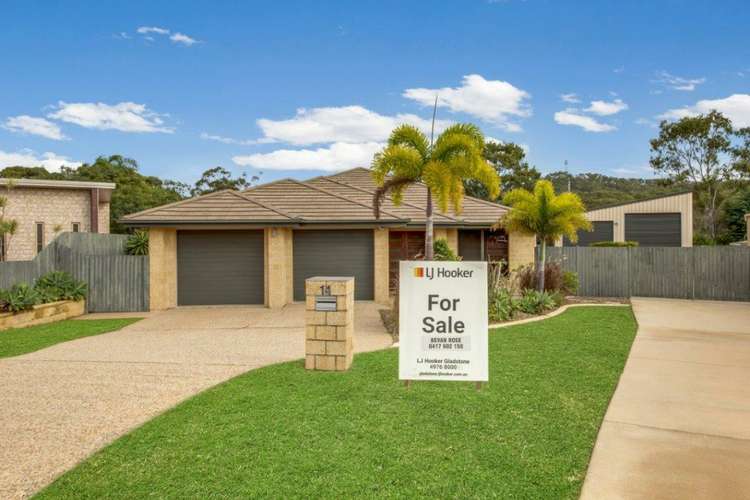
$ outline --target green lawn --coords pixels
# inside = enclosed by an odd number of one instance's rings
[[[66,320],[35,326],[0,331],[0,358],[15,356],[39,350],[55,344],[83,337],[114,331],[122,328],[139,320],[140,318],[123,319],[79,320]]]
[[[623,367],[637,327],[629,308],[588,307],[572,309],[550,320],[496,330],[490,337],[490,383],[478,393],[470,383],[416,382],[407,390],[397,379],[397,353],[395,349],[356,356],[353,368],[349,373],[307,372],[298,361],[251,371],[191,399],[122,438],[66,474],[41,493],[42,498],[203,498],[273,497],[278,498],[422,497],[455,498],[486,497],[547,498],[577,498],[601,420]]]

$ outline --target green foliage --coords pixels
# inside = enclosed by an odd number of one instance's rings
[[[27,284],[22,283],[15,285],[8,290],[0,291],[0,304],[1,310],[9,312],[18,312],[32,309],[36,305],[41,303],[42,299],[38,292]]]
[[[745,168],[744,158],[750,158],[747,140],[741,144],[743,138],[747,139],[744,130],[735,130],[730,120],[717,111],[712,111],[704,115],[688,116],[672,122],[664,121],[660,123],[659,135],[650,141],[651,149],[650,164],[657,174],[666,175],[672,182],[679,183],[691,182],[694,187],[697,198],[697,204],[702,213],[700,228],[712,239],[717,239],[719,223],[719,211],[725,199],[725,190],[722,190],[722,182],[740,176],[747,177],[750,173]]]
[[[591,230],[592,226],[585,214],[586,210],[581,200],[575,193],[567,192],[557,195],[551,182],[544,180],[539,180],[536,184],[532,193],[520,187],[511,191],[504,197],[504,203],[511,206],[511,209],[499,223],[507,230],[536,235],[541,242],[540,260],[541,264],[538,270],[537,288],[541,291],[545,289],[545,277],[546,249],[547,241],[552,241],[564,236],[574,243],[578,240],[578,230]]]
[[[130,235],[127,239],[125,245],[125,252],[129,255],[148,255],[149,251],[149,234],[145,231],[139,230]]]
[[[434,241],[434,259],[440,261],[459,261],[460,257],[453,252],[453,251],[449,246],[447,240],[441,238]]]
[[[636,241],[621,241],[623,242],[616,241],[600,241],[598,242],[593,242],[588,246],[595,247],[636,247],[640,244]]]
[[[249,180],[246,173],[242,173],[239,177],[233,178],[231,172],[222,167],[218,166],[204,171],[201,177],[190,191],[191,196],[198,196],[214,192],[228,189],[241,191],[250,187],[259,181],[259,177],[254,175]]]
[[[508,321],[513,319],[514,315],[517,310],[517,301],[513,296],[510,290],[503,288],[495,288],[490,290],[488,298],[488,316],[490,322]]]
[[[48,172],[45,174],[36,167],[9,167],[0,172],[0,177],[29,178],[43,178],[55,180],[91,181],[116,183],[117,188],[113,191],[110,207],[110,232],[115,233],[127,233],[126,227],[118,222],[125,215],[183,199],[187,189],[186,185],[172,181],[163,181],[157,177],[141,175],[138,171],[138,165],[135,160],[118,155],[107,156],[100,156],[92,164],[84,164],[77,168],[62,168],[59,173]]]
[[[555,291],[555,293],[561,293],[567,295],[573,295],[577,294],[580,285],[579,278],[577,273],[572,271],[564,271],[562,275],[562,285],[561,289]]]
[[[87,294],[87,286],[85,282],[75,280],[69,273],[62,271],[54,271],[41,276],[35,283],[34,288],[43,300],[44,303],[62,300],[73,300],[77,301],[85,298]]]
[[[494,168],[501,180],[501,191],[506,192],[518,188],[533,189],[535,182],[541,178],[540,172],[534,167],[529,165],[525,158],[525,151],[518,145],[510,142],[500,143],[492,141],[485,144],[483,154],[486,161]],[[466,194],[474,197],[491,200],[488,190],[480,183],[469,178],[464,183]]]
[[[578,194],[588,211],[607,206],[652,198],[685,191],[688,187],[687,185],[670,183],[662,179],[621,178],[608,176],[596,173],[583,173],[573,175],[564,171],[557,171],[546,175],[544,178],[552,182],[556,192],[566,192],[570,181],[571,190]]]
[[[426,185],[431,196],[435,197],[440,208],[445,213],[451,205],[456,214],[461,212],[464,193],[464,180],[473,179],[486,187],[490,198],[495,199],[499,193],[499,179],[496,172],[483,158],[484,138],[479,128],[472,124],[458,123],[447,128],[432,145],[424,133],[412,125],[402,125],[393,130],[385,148],[374,156],[372,164],[372,175],[378,187],[374,196],[375,215],[379,218],[381,201],[389,194],[396,205],[401,203],[404,191],[410,184],[422,182]],[[425,243],[425,256],[428,261],[433,259],[431,224],[427,225]],[[428,201],[425,211],[427,221],[431,221],[433,216],[432,202]]]
[[[537,290],[527,289],[522,292],[521,298],[518,301],[517,306],[519,310],[527,314],[540,314],[544,312],[555,308],[557,304],[552,295],[548,291],[541,292]]]
[[[745,185],[735,193],[727,199],[724,208],[724,221],[726,228],[725,232],[721,236],[721,240],[729,243],[739,241],[744,241],[747,237],[745,214],[750,213],[750,185]]]

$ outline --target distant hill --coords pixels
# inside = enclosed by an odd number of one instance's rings
[[[588,173],[572,175],[563,171],[549,173],[545,178],[551,181],[555,187],[556,192],[563,192],[568,190],[568,180],[570,179],[571,190],[581,197],[588,210],[592,210],[605,206],[651,198],[686,191],[690,187],[684,184],[678,185],[669,185],[662,180],[654,179],[640,179],[612,177],[594,173]]]

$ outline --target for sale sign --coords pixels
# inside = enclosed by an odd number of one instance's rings
[[[488,381],[487,263],[480,262],[401,261],[399,283],[399,378],[404,380]]]

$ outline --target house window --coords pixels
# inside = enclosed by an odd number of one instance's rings
[[[73,222],[72,225],[72,231],[75,232],[79,232],[80,230],[80,223],[78,222]]]
[[[44,247],[44,223],[37,222],[36,225],[36,241],[37,253],[41,251]]]

